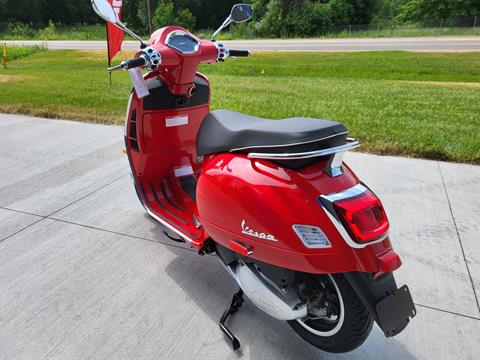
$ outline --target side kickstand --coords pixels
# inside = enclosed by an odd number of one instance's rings
[[[241,346],[239,341],[227,327],[225,324],[228,318],[239,310],[242,305],[244,301],[243,295],[243,291],[240,289],[237,293],[233,295],[232,301],[230,306],[224,313],[220,320],[219,325],[221,329],[231,342],[234,350],[238,350]]]

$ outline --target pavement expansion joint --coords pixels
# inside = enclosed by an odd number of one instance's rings
[[[130,174],[128,173],[116,178],[112,181],[91,192],[60,208],[45,217],[49,217],[65,209],[94,194],[100,191],[118,181],[124,178]]]
[[[188,251],[194,253],[195,251],[191,249],[178,245],[165,242],[127,234],[110,230],[100,228],[78,223],[64,220],[48,216],[43,216],[26,212],[3,207],[0,207],[2,209],[16,212],[40,217],[42,218],[29,225],[8,236],[4,239],[1,239],[0,242],[36,224],[45,219],[82,227],[97,231],[106,232],[112,234],[126,237],[138,240],[146,241],[155,243],[166,246]],[[446,313],[457,316],[468,318],[474,320],[480,321],[480,318],[451,311],[418,303],[415,303],[416,306],[440,312]]]
[[[416,306],[429,309],[432,310],[450,314],[462,317],[468,318],[474,320],[480,321],[480,318],[455,312],[439,308],[421,304],[417,303],[415,303]]]
[[[470,281],[473,293],[476,301],[477,309],[480,316],[480,305],[478,297],[475,289],[474,282],[468,263],[465,253],[464,247],[461,238],[453,211],[450,199],[446,185],[444,179],[443,173],[439,162],[437,162],[438,167],[443,186],[444,190],[446,196],[449,209],[455,229],[460,246],[462,254],[466,268]]]

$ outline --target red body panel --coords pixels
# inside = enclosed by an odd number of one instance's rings
[[[144,101],[132,93],[126,127],[126,145],[139,197],[150,214],[188,241],[199,253],[209,238],[242,254],[270,264],[309,273],[328,273],[358,271],[369,272],[392,271],[400,266],[400,260],[391,247],[389,239],[362,249],[355,249],[349,246],[328,218],[317,200],[320,195],[343,191],[357,185],[360,181],[346,165],[344,175],[331,177],[323,171],[326,159],[319,159],[318,163],[298,171],[290,170],[271,162],[248,159],[245,155],[228,153],[209,156],[204,160],[198,159],[195,145],[200,125],[210,110],[210,99],[196,106],[156,110],[145,110]],[[217,50],[214,43],[202,40],[199,51],[188,56],[166,46],[165,41],[169,33],[175,30],[186,30],[178,27],[167,27],[154,33],[149,44],[156,48],[162,56],[162,65],[158,70],[147,75],[147,79],[158,77],[167,87],[172,96],[188,96],[196,78],[208,84],[208,80],[196,71],[199,64],[214,62],[217,58]],[[293,224],[319,226],[333,245],[330,249],[307,249],[292,229]],[[180,183],[183,177],[193,175],[197,182],[196,200],[183,189]],[[188,116],[188,122],[179,126],[168,126],[168,118]],[[264,236],[253,236],[246,230],[247,226],[252,231]]]
[[[242,243],[253,251],[251,257],[264,262],[309,273],[328,273],[354,271],[375,272],[382,270],[378,258],[392,249],[389,240],[360,249],[353,249],[348,245],[335,228],[318,202],[319,195],[342,191],[354,186],[359,182],[348,167],[342,176],[331,178],[323,171],[324,161],[299,171],[290,170],[266,161],[251,160],[242,155],[222,154],[213,157],[204,165],[197,189],[197,204],[202,223],[210,236],[225,247],[229,247],[231,241]],[[292,229],[293,224],[311,225],[320,227],[332,243],[332,247],[325,249],[312,249],[306,248]],[[243,220],[254,232],[272,235],[277,241],[263,239],[242,233],[242,224]]]
[[[172,94],[188,94],[194,80],[199,64],[206,63],[214,63],[217,59],[217,48],[213,42],[204,40],[198,40],[200,43],[199,52],[192,54],[181,54],[177,51],[165,45],[168,35],[173,31],[179,30],[187,32],[184,28],[176,26],[169,26],[158,30],[152,34],[149,44],[157,50],[162,55],[162,65],[157,73],[164,81]],[[194,35],[189,33],[192,37]]]

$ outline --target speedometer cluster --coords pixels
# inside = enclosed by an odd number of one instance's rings
[[[198,40],[191,35],[183,31],[174,31],[169,34],[166,40],[166,45],[184,54],[191,54],[197,52],[200,44]]]

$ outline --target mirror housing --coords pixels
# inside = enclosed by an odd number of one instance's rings
[[[92,0],[91,3],[92,3],[92,7],[96,14],[98,15],[104,20],[111,23],[115,24],[119,21],[118,17],[116,13],[110,4],[107,0]]]
[[[240,3],[242,4],[237,4],[233,6],[231,12],[230,17],[233,23],[240,23],[245,22],[251,19],[253,15],[253,7],[249,4],[244,4]]]
[[[92,7],[95,12],[104,20],[111,23],[117,27],[121,29],[136,39],[140,41],[142,48],[147,47],[147,44],[136,34],[125,26],[119,19],[116,12],[111,5],[107,0],[91,0]]]
[[[230,14],[221,26],[212,34],[211,39],[212,41],[221,31],[232,23],[240,23],[245,22],[251,19],[253,15],[253,7],[249,4],[240,3],[233,6]]]

